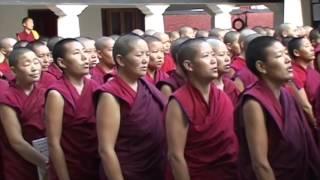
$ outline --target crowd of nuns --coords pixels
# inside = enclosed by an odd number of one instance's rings
[[[291,24],[282,24],[274,29],[263,27],[247,28],[240,31],[214,28],[210,31],[200,30],[185,26],[176,31],[164,33],[151,30],[143,31],[138,28],[127,34],[102,37],[94,40],[88,37],[70,38],[41,38],[32,42],[16,41],[11,38],[0,39],[0,53],[5,57],[0,67],[0,180],[7,180],[96,180],[320,180],[320,31],[307,26],[297,27]]]

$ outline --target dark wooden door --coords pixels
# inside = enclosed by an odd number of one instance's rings
[[[54,14],[51,10],[47,9],[31,9],[29,10],[28,11],[28,16],[32,18],[34,22],[34,29],[38,32],[41,37],[48,37],[48,38],[52,37],[57,36],[57,22],[58,16]]]
[[[101,10],[102,20],[103,36],[108,36],[113,34],[117,34],[119,35],[131,32],[134,29],[138,28],[144,30],[144,19],[145,15],[138,9],[130,8],[126,8],[128,9],[103,9]]]

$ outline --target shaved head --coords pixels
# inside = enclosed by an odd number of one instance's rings
[[[19,58],[20,60],[22,56],[27,53],[30,52],[34,53],[33,51],[27,48],[23,47],[19,48],[18,48],[14,50],[13,50],[9,57],[9,65],[15,67],[16,67],[16,65],[18,64]]]
[[[225,30],[220,28],[214,28],[209,32],[209,36],[212,37],[219,38],[217,39],[223,40],[225,34]]]
[[[239,32],[235,31],[230,31],[226,33],[223,40],[225,44],[226,42],[226,44],[228,43],[232,43],[236,41],[238,41],[240,34]]]
[[[205,38],[209,36],[209,32],[204,30],[201,30],[197,31],[197,32],[195,37],[198,38],[204,37]]]
[[[193,28],[192,28],[188,26],[184,26],[180,28],[179,31],[180,37],[185,37],[194,38],[194,32]]]
[[[2,48],[13,47],[14,45],[17,41],[13,38],[12,38],[6,37],[8,38],[4,38],[0,40],[0,48]]]
[[[170,51],[174,60],[177,65],[179,65],[177,61],[177,54],[181,45],[182,44],[189,39],[191,38],[185,37],[181,37],[183,38],[179,38],[172,42],[171,46],[171,50]]]
[[[187,40],[181,44],[177,53],[177,61],[180,66],[180,67],[184,67],[183,64],[185,60],[195,61],[194,60],[194,58],[197,56],[199,49],[200,44],[205,43],[207,42],[203,39],[198,38],[196,39],[191,39]],[[184,68],[182,69],[185,71],[186,71]]]
[[[288,23],[283,23],[285,24],[281,24],[276,28],[275,35],[276,38],[282,40],[282,38],[290,36],[288,37],[297,37],[297,27],[295,25]]]
[[[136,34],[140,36],[143,36],[144,35],[144,31],[143,31],[140,29],[136,29],[132,30],[132,33]]]
[[[148,43],[146,44],[150,44],[154,42],[161,42],[161,40],[154,36],[147,35],[142,38]]]
[[[77,40],[83,44],[84,48],[90,48],[94,47],[94,45],[95,41],[93,39],[85,37],[80,37],[75,39],[77,39]]]
[[[13,38],[4,38],[0,40],[0,50],[3,55],[8,58],[8,57],[12,51],[13,50],[13,46],[15,45],[17,41]]]
[[[114,40],[112,38],[108,37],[104,37],[106,36],[99,38],[95,41],[95,46],[97,50],[102,50],[106,47],[108,43],[114,43]]]
[[[134,48],[137,42],[137,41],[141,40],[146,41],[143,38],[137,35],[132,33],[133,34],[127,34],[119,37],[115,43],[113,49],[113,55],[114,59],[119,55],[124,56],[128,55]]]
[[[221,40],[214,38],[210,38],[206,40],[214,50],[222,46],[226,46]]]
[[[149,30],[146,30],[144,34],[147,35],[153,35],[157,32],[156,31],[152,29],[147,29]]]
[[[154,36],[162,41],[165,41],[163,40],[168,41],[169,39],[169,38],[168,34],[161,32],[158,32],[154,33],[153,37]]]
[[[255,33],[257,34],[251,34],[247,36],[246,37],[243,42],[244,50],[246,51],[248,46],[250,42],[258,37],[261,37],[263,35],[259,34]]]

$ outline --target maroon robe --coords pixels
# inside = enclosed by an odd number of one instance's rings
[[[21,128],[23,137],[28,143],[32,144],[33,140],[45,137],[45,129],[44,118],[43,113],[45,100],[44,96],[45,90],[36,86],[29,95],[26,95],[23,90],[16,86],[14,81],[10,81],[10,86],[0,99],[0,103],[8,106],[14,109],[17,115]],[[1,144],[2,150],[0,151],[2,160],[4,165],[3,168],[4,180],[37,180],[38,178],[37,170],[36,166],[27,161],[23,158],[13,149],[9,143],[4,131],[3,127],[1,125],[0,132]]]
[[[63,74],[62,70],[54,63],[53,63],[49,66],[48,71],[45,71],[56,79],[58,80],[58,79],[62,78]]]
[[[225,93],[219,90],[212,83],[209,100],[209,106],[205,101],[200,92],[189,83],[187,83],[175,92],[171,98],[174,98],[179,104],[189,124],[186,143],[184,153],[189,171],[190,179],[195,180],[210,180],[214,179],[225,180],[237,180],[237,168],[238,144],[236,135],[234,131],[233,108],[232,103]],[[167,179],[173,179],[172,175],[168,175]]]
[[[90,73],[91,75],[91,79],[95,80],[99,85],[101,85],[105,83],[105,76],[108,74],[114,75],[117,72],[115,71],[117,70],[113,69],[108,73],[107,73],[103,70],[99,64],[98,65],[93,68],[92,68]]]
[[[4,60],[4,62],[0,63],[0,71],[3,75],[3,79],[9,80],[9,81],[13,80],[15,76],[10,67],[8,63],[6,62],[9,60]]]
[[[155,73],[154,77],[152,78],[150,74],[148,73],[146,74],[145,79],[149,81],[151,83],[155,85],[156,83],[160,81],[168,78],[169,76],[168,74],[160,70],[157,70]]]
[[[223,78],[224,87],[223,91],[228,95],[234,106],[237,104],[240,94],[240,92],[236,86],[235,85],[233,81],[228,78]]]
[[[316,147],[313,137],[303,113],[301,109],[292,96],[286,89],[282,88],[281,90],[280,101],[278,101],[268,86],[263,81],[259,81],[248,89],[241,98],[239,105],[236,111],[237,123],[237,129],[240,145],[239,168],[240,166],[241,179],[246,180],[255,180],[257,179],[253,170],[244,127],[243,117],[244,113],[242,107],[246,100],[253,99],[259,103],[264,111],[268,137],[268,159],[277,180],[320,180],[320,162],[319,151]],[[311,173],[315,174],[313,178],[312,177]]]
[[[320,85],[320,75],[317,71],[310,67],[309,67],[306,69],[297,63],[292,63],[293,66],[294,76],[293,80],[296,85],[297,85],[298,89],[303,88],[304,88],[308,98],[309,102],[314,106],[315,101],[315,97],[317,93],[318,88]]]
[[[106,83],[97,90],[95,97],[104,92],[112,94],[119,101],[121,114],[120,125],[117,141],[115,147],[116,152],[124,179],[133,180],[163,180],[164,172],[164,167],[166,159],[166,155],[165,132],[163,119],[164,99],[163,95],[150,83],[143,79],[138,79],[138,89],[136,93],[131,87],[118,76],[115,77]],[[105,175],[100,179],[106,179]]]
[[[316,60],[315,58],[314,63],[314,67],[319,73],[320,71],[320,69],[318,69],[318,64],[317,57],[319,56],[320,50],[320,44],[317,44],[314,48]]]
[[[253,84],[257,81],[257,77],[250,71],[248,67],[245,67],[243,68],[235,74],[235,79],[238,78],[241,80],[244,86],[244,88],[246,88],[252,84]]]
[[[246,62],[246,60],[240,56],[234,56],[231,62],[231,68],[236,72],[240,71],[242,68],[247,67]]]
[[[23,32],[20,32],[16,34],[17,38],[17,40],[22,41],[32,42],[36,40],[32,32],[28,33],[25,31],[21,31]]]
[[[42,72],[41,77],[38,83],[39,86],[45,88],[47,88],[53,84],[57,81],[57,78],[49,73],[47,72]]]
[[[92,97],[94,90],[98,87],[94,80],[85,79],[85,83],[81,95],[79,95],[74,86],[64,77],[48,88],[48,92],[51,90],[55,90],[59,92],[64,99],[64,106],[62,126],[63,127],[60,141],[64,154],[69,174],[71,180],[97,180],[99,173],[99,164],[97,146],[96,124],[94,103]],[[49,180],[58,180],[52,163],[49,172]]]
[[[175,70],[176,69],[176,65],[173,58],[171,53],[165,53],[164,56],[164,63],[160,70],[166,73],[168,73]]]
[[[1,151],[4,147],[3,147],[1,142],[2,140],[1,135],[2,137],[1,133],[1,129],[0,131],[0,179],[4,179],[3,166],[2,154]],[[4,95],[8,87],[9,86],[7,81],[0,79],[0,99],[3,97],[3,93]]]
[[[163,80],[161,80],[156,83],[156,87],[159,89],[161,89],[163,85],[168,85],[172,89],[172,93],[173,92],[179,88],[183,85],[185,84],[185,79],[176,72],[177,71],[172,71],[172,73],[170,73],[169,77]]]

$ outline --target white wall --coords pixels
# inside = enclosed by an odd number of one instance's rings
[[[81,36],[91,37],[93,38],[97,38],[102,36],[102,30],[101,11],[101,6],[89,6],[79,15],[80,31]]]
[[[6,37],[16,37],[16,33],[21,31],[22,29],[21,21],[23,17],[27,16],[27,12],[28,8],[27,6],[0,6],[0,36],[1,38]]]

